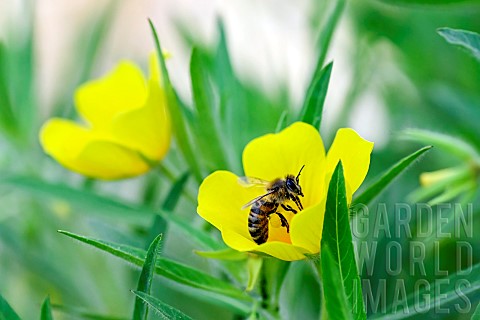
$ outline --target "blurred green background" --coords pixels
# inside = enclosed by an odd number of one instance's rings
[[[227,1],[139,1],[133,2],[101,1],[0,1],[0,293],[24,319],[37,318],[41,303],[48,294],[53,303],[86,312],[129,318],[134,301],[130,290],[135,288],[139,271],[119,260],[78,244],[57,233],[59,229],[145,248],[151,240],[147,234],[153,217],[127,217],[88,202],[68,203],[41,183],[64,183],[78,190],[86,190],[121,202],[159,207],[166,198],[172,184],[189,168],[175,144],[163,164],[169,171],[153,171],[142,177],[116,182],[92,182],[63,168],[43,153],[38,142],[38,129],[51,116],[76,117],[72,99],[75,88],[81,83],[103,74],[123,58],[133,59],[146,69],[147,56],[155,48],[146,19],[151,18],[157,27],[162,44],[173,56],[167,62],[172,81],[188,111],[193,109],[189,69],[190,52],[193,46],[197,47],[210,75],[222,123],[222,138],[226,144],[229,169],[241,175],[241,152],[248,141],[262,134],[275,131],[282,119],[288,122],[300,108],[319,55],[327,55],[323,62],[334,61],[321,131],[326,146],[330,145],[337,128],[346,126],[353,127],[365,138],[376,143],[366,184],[399,159],[419,148],[422,144],[399,138],[405,128],[421,128],[452,135],[480,150],[480,63],[466,51],[448,44],[437,32],[437,28],[448,27],[480,32],[480,4],[476,1],[424,1],[420,4],[407,1]],[[319,294],[310,265],[301,261],[293,263],[280,298],[283,319],[315,318],[320,307],[316,298]],[[460,165],[462,161],[441,148],[434,148],[375,201],[386,203],[390,213],[393,203],[408,201],[409,194],[419,187],[419,173]],[[214,311],[219,319],[236,318],[230,311],[210,303],[208,297],[162,278],[157,278],[155,295],[197,319],[210,319]],[[170,226],[163,244],[163,255],[221,277],[227,277],[215,262],[200,257],[192,251],[199,248],[183,233]],[[197,215],[195,202],[182,196],[174,212],[199,228],[208,229]],[[335,9],[342,13],[332,37],[328,53],[322,51],[320,36]],[[194,146],[195,155],[202,159],[203,176],[219,168],[215,158],[209,159],[201,153],[202,143]],[[455,269],[448,241],[441,241],[441,265],[450,271]],[[396,280],[382,271],[382,256],[375,263],[377,272],[372,276],[362,275],[373,284],[384,278],[391,285]],[[473,238],[467,239],[474,249],[473,263],[479,263],[479,223],[476,217]],[[195,197],[199,182],[190,177],[186,190]],[[59,318],[70,319],[77,311],[55,312]],[[401,275],[410,291],[416,278]],[[478,194],[475,186],[470,198],[476,208]],[[404,246],[411,240],[404,237],[396,240]],[[380,240],[378,249],[381,253],[387,241]],[[451,314],[440,318],[461,319],[459,315]],[[218,240],[217,230],[210,230],[211,236]],[[232,60],[226,58],[225,42]],[[395,293],[388,291],[389,302]],[[436,278],[430,272],[427,280]]]

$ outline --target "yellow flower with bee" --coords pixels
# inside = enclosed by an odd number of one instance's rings
[[[85,123],[81,124],[65,119],[54,118],[45,123],[40,132],[40,141],[44,151],[68,169],[90,177],[105,179],[117,179],[135,176],[147,172],[153,164],[161,160],[168,152],[171,136],[171,131],[165,96],[161,84],[157,59],[153,54],[150,58],[150,77],[147,81],[138,67],[130,61],[120,62],[114,70],[100,79],[91,81],[79,87],[75,94],[76,109]]]
[[[308,254],[317,254],[320,249],[327,191],[329,182],[337,163],[341,160],[344,168],[348,202],[350,202],[353,194],[360,186],[368,171],[373,143],[363,139],[352,129],[345,128],[338,131],[330,149],[326,155],[320,134],[313,126],[298,121],[277,134],[269,134],[253,140],[245,148],[243,154],[243,166],[247,178],[238,177],[229,171],[216,171],[206,178],[201,185],[199,190],[197,210],[200,216],[219,229],[226,244],[235,250],[261,252],[288,261],[304,259]]]

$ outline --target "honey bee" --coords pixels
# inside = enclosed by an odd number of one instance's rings
[[[272,181],[266,181],[261,179],[249,177],[244,177],[240,178],[240,183],[245,186],[251,186],[256,185],[265,186],[267,193],[255,198],[243,206],[242,210],[251,206],[248,218],[248,226],[249,232],[252,238],[258,245],[266,242],[268,238],[269,222],[271,214],[277,214],[281,222],[281,226],[286,228],[289,233],[289,225],[287,220],[282,213],[277,211],[280,205],[285,211],[289,211],[297,214],[296,210],[286,203],[288,200],[292,200],[300,211],[304,209],[299,197],[300,196],[304,197],[299,181],[300,175],[304,167],[304,164],[299,171],[296,177],[290,174],[286,175],[285,179],[279,178]]]

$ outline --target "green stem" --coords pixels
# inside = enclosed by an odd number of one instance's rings
[[[320,320],[324,320],[328,319],[327,312],[325,306],[324,290],[323,289],[322,278],[321,261],[320,256],[318,259],[312,260],[312,264],[314,271],[314,273],[319,284],[320,294],[321,299],[320,304],[321,307],[320,312]]]
[[[90,191],[94,190],[95,184],[96,184],[96,180],[94,178],[86,177],[85,178],[83,182],[83,189]]]
[[[172,182],[175,182],[177,179],[171,170],[162,163],[159,163],[155,168],[165,177]],[[195,196],[186,188],[184,188],[182,192],[182,193],[192,204],[196,205],[197,201]]]
[[[289,268],[290,264],[291,263],[272,258],[264,258],[260,276],[260,293],[262,300],[262,308],[266,310],[271,314],[278,316],[279,308],[279,301],[281,290]]]
[[[266,267],[262,266],[259,285],[260,287],[260,295],[262,300],[262,304],[261,307],[265,309],[270,310],[269,301],[269,293],[267,287],[267,282],[265,268]]]

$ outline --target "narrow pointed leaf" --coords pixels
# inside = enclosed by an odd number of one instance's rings
[[[236,288],[228,283],[193,268],[162,257],[157,260],[155,271],[158,274],[176,282],[189,286],[220,294],[246,302],[251,302],[251,298],[242,291]],[[137,266],[143,266],[146,254],[145,250],[121,244],[114,243],[106,241],[89,238],[65,231],[59,230],[58,232],[118,257]]]
[[[184,219],[172,214],[163,211],[157,213],[169,221],[177,227],[187,236],[193,241],[194,241],[201,246],[207,249],[214,250],[221,250],[227,248],[224,244],[217,241],[216,239],[206,232],[200,229],[193,226]]]
[[[283,111],[279,118],[275,129],[275,133],[277,133],[281,131],[287,127],[288,117],[289,117],[289,113],[286,109],[285,111]]]
[[[392,181],[402,173],[416,160],[422,155],[426,152],[432,148],[432,146],[427,146],[418,150],[406,157],[397,162],[371,184],[358,196],[354,199],[352,203],[352,207],[358,204],[362,204],[367,205],[385,189],[389,186]]]
[[[227,38],[223,22],[220,19],[217,23],[218,36],[219,38],[215,54],[215,75],[217,84],[219,87],[221,104],[220,102],[220,113],[223,119],[230,110],[226,107],[228,106],[227,99],[234,103],[240,103],[236,99],[232,99],[231,97],[238,94],[235,90],[237,80],[234,73],[227,44]]]
[[[48,296],[44,301],[42,305],[40,319],[43,320],[53,320],[52,310],[51,308],[50,299]]]
[[[317,70],[308,88],[303,107],[300,120],[307,123],[312,124],[315,128],[320,128],[322,117],[324,104],[326,97],[331,74],[333,66],[333,62],[331,62],[324,67]]]
[[[391,310],[385,314],[372,316],[371,319],[380,320],[399,320],[413,318],[420,316],[428,320],[431,316],[435,316],[435,311],[442,307],[452,306],[456,303],[464,305],[467,298],[473,306],[480,300],[480,263],[471,267],[471,271],[461,271],[444,278],[438,279],[426,286],[421,290],[408,295],[406,304],[408,312],[397,311],[392,313]],[[418,297],[422,297],[422,301],[429,301],[429,303],[425,303],[420,306],[418,304]],[[440,292],[442,294],[434,294]]]
[[[80,213],[109,218],[114,218],[116,221],[120,218],[133,223],[141,223],[157,214],[177,227],[192,240],[206,249],[215,250],[225,249],[225,245],[221,244],[203,230],[194,227],[184,219],[164,210],[153,210],[147,207],[124,203],[118,200],[99,195],[87,190],[76,189],[63,184],[52,183],[29,177],[19,176],[9,176],[5,174],[0,174],[0,187],[4,188],[15,189],[27,192],[31,195],[43,200],[48,199],[55,201],[64,201],[69,205],[79,210],[73,210],[73,213]]]
[[[9,76],[9,72],[7,66],[7,49],[5,45],[0,41],[0,123],[1,129],[5,130],[9,134],[15,137],[15,134],[18,129],[18,125],[17,120],[14,113],[12,103],[10,96],[8,85],[10,82]]]
[[[102,315],[95,314],[80,310],[76,308],[69,306],[53,304],[52,306],[54,310],[55,310],[69,316],[67,319],[71,319],[71,318],[75,319],[92,320],[123,320],[132,319],[130,318],[118,317],[114,316]]]
[[[471,145],[463,140],[446,134],[426,130],[416,129],[411,129],[403,131],[402,136],[407,139],[431,145],[447,151],[461,159],[469,161],[472,160],[476,162],[474,163],[480,164],[480,155],[476,149]]]
[[[150,295],[140,291],[133,291],[139,300],[143,302],[147,305],[153,310],[163,319],[168,320],[172,319],[185,320],[191,319],[191,318],[177,309],[169,305]]]
[[[480,61],[480,34],[470,31],[457,29],[445,28],[439,28],[437,31],[448,43],[462,47],[472,54],[476,59]]]
[[[316,69],[319,70],[321,69],[324,63],[330,44],[332,38],[337,25],[343,12],[345,5],[345,0],[336,0],[336,1],[332,10],[321,30],[318,41],[319,50],[320,50],[318,59],[317,60]]]
[[[150,26],[156,47],[157,55],[160,65],[163,84],[167,99],[167,103],[172,121],[172,128],[173,126],[176,140],[185,160],[188,164],[198,182],[202,182],[203,178],[199,164],[196,160],[197,158],[192,148],[191,143],[186,126],[181,104],[175,91],[171,83],[169,75],[164,58],[162,48],[153,22],[149,20]]]
[[[187,171],[182,175],[175,181],[167,195],[164,200],[161,208],[167,212],[170,212],[174,210],[177,204],[180,199],[185,187],[189,177],[189,172]],[[165,234],[167,229],[167,222],[169,221],[160,215],[156,215],[153,221],[148,234],[147,238],[149,242],[147,244],[151,243],[159,233]]]
[[[217,113],[215,106],[216,104],[208,73],[205,59],[197,48],[194,48],[191,55],[190,67],[191,83],[193,92],[193,96],[197,113],[197,131],[202,134],[197,134],[197,138],[202,147],[200,148],[205,158],[210,160],[213,168],[220,169],[227,169],[228,165],[222,144],[221,136],[219,135],[218,122],[215,116]]]
[[[179,201],[190,176],[190,172],[186,172],[180,176],[173,184],[171,188],[163,202],[162,207],[163,210],[169,211],[173,211],[175,208],[178,202]]]
[[[161,234],[154,239],[149,248],[147,252],[145,260],[140,277],[138,283],[137,287],[137,291],[147,294],[150,294],[154,273],[157,259],[157,255],[160,249],[162,236]],[[147,319],[148,312],[148,308],[143,302],[143,300],[137,297],[135,301],[133,316],[133,320],[142,320]]]
[[[115,200],[98,195],[90,191],[78,189],[62,184],[52,183],[29,177],[23,176],[6,176],[0,175],[0,187],[12,187],[19,190],[27,192],[42,199],[49,198],[52,200],[64,200],[76,208],[84,209],[91,214],[95,214],[106,217],[110,217],[118,219],[122,218],[132,222],[145,220],[148,216],[153,216],[154,212],[143,208],[138,208]]]
[[[442,5],[456,5],[472,3],[477,3],[476,0],[383,0],[381,1],[390,5],[395,5],[409,7],[416,6],[421,7],[425,7],[425,5],[437,6]]]
[[[471,320],[480,320],[480,303],[479,303],[476,308],[476,309],[471,318]]]
[[[72,105],[71,100],[72,100],[71,93],[83,83],[89,80],[93,74],[93,71],[98,64],[98,58],[102,51],[102,47],[106,42],[105,40],[108,36],[112,23],[118,12],[119,5],[117,1],[112,1],[96,16],[91,15],[90,18],[85,20],[84,24],[78,28],[79,33],[75,37],[75,47],[71,50],[75,50],[76,54],[72,63],[66,64],[66,67],[62,69],[60,79],[69,79],[57,84],[60,85],[58,92],[64,93],[57,96],[53,104],[53,111],[51,116],[67,118],[73,118],[75,115],[75,110]]]
[[[338,266],[333,257],[331,250],[328,245],[324,245],[321,250],[321,270],[324,296],[325,300],[325,304],[326,311],[330,320],[347,320],[354,319],[351,312],[344,286],[343,287],[342,278]]]
[[[353,319],[366,319],[363,302],[361,285],[356,264],[349,221],[349,212],[347,203],[345,183],[342,164],[339,162],[333,174],[329,185],[321,244],[321,250],[327,246],[331,249],[334,266],[337,270],[348,302],[349,309],[353,316]]]
[[[0,320],[20,320],[20,318],[8,303],[2,296],[1,294],[0,297]]]

